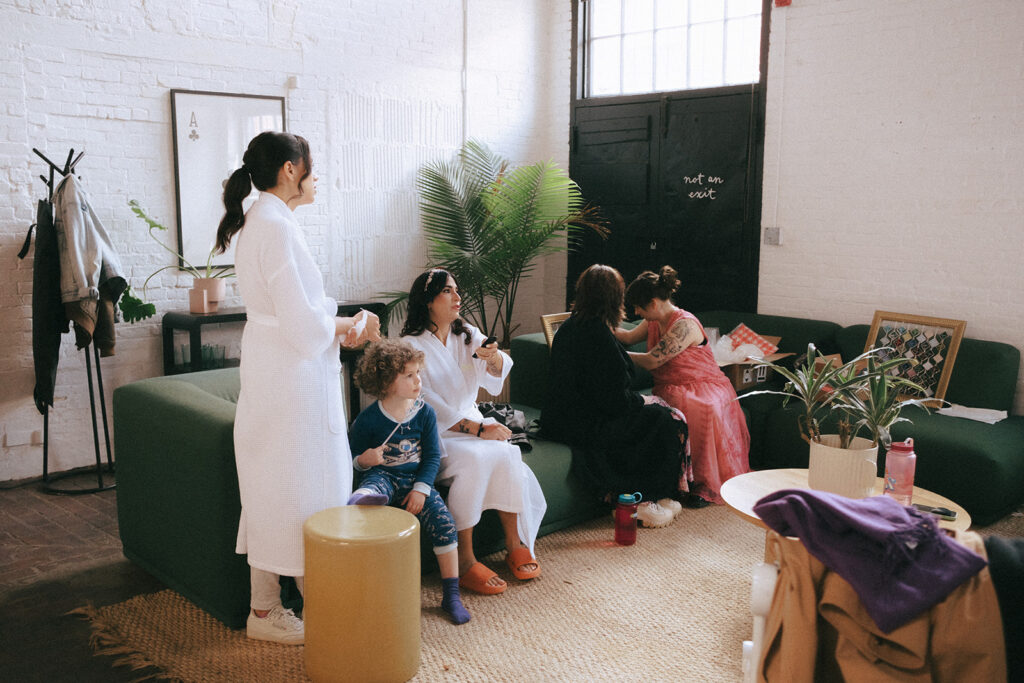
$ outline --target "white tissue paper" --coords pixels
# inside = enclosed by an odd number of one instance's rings
[[[745,362],[749,358],[762,358],[764,354],[756,345],[750,344],[742,344],[733,350],[733,339],[728,335],[722,335],[712,349],[716,361],[719,366]]]
[[[1002,420],[1007,418],[1007,411],[990,409],[972,408],[957,404],[951,404],[950,406],[942,408],[937,411],[940,414],[985,422],[989,424],[994,424]]]
[[[365,330],[367,322],[367,316],[364,309],[361,309],[357,316],[361,313],[363,314],[350,329],[346,334],[343,344],[352,345],[356,344],[363,334]]]

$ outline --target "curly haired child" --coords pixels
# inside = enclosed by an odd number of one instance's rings
[[[360,484],[347,503],[358,505],[388,504],[402,507],[418,517],[422,527],[431,540],[441,573],[443,589],[442,608],[454,623],[461,624],[470,620],[471,616],[461,602],[458,573],[457,532],[450,512],[433,485],[440,465],[441,452],[434,409],[419,399],[421,387],[420,375],[424,354],[403,342],[385,340],[370,347],[364,354],[357,367],[355,378],[360,389],[379,399],[361,412],[348,432],[355,469],[363,474]]]

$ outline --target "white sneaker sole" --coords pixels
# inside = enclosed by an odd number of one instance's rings
[[[267,642],[272,642],[287,645],[304,645],[304,633],[300,636],[290,636],[286,638],[277,637],[267,634],[267,635],[249,632],[247,628],[246,636],[249,639],[257,640]]]

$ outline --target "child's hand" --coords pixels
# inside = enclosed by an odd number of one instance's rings
[[[364,469],[368,469],[375,466],[383,463],[384,459],[383,455],[386,445],[380,447],[368,449],[358,456],[357,461],[360,466]]]
[[[407,495],[402,504],[409,513],[417,515],[422,511],[426,496],[421,492],[413,490]]]

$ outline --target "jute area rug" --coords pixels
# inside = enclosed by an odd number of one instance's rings
[[[669,528],[639,530],[637,544],[627,547],[615,546],[610,516],[540,538],[536,552],[543,566],[543,576],[531,582],[517,583],[505,568],[502,553],[485,559],[511,586],[500,596],[463,595],[473,621],[458,627],[447,622],[439,608],[440,588],[437,572],[424,577],[422,594],[421,665],[413,681],[615,681],[644,679],[683,681],[737,681],[741,679],[741,642],[751,636],[752,622],[749,610],[751,570],[763,555],[764,532],[719,505],[700,510],[685,510]],[[167,590],[101,608],[80,611],[92,621],[94,645],[99,653],[121,655],[121,662],[140,668],[155,665],[167,678],[185,681],[306,681],[302,648],[246,640],[243,630],[230,630],[174,592]]]

